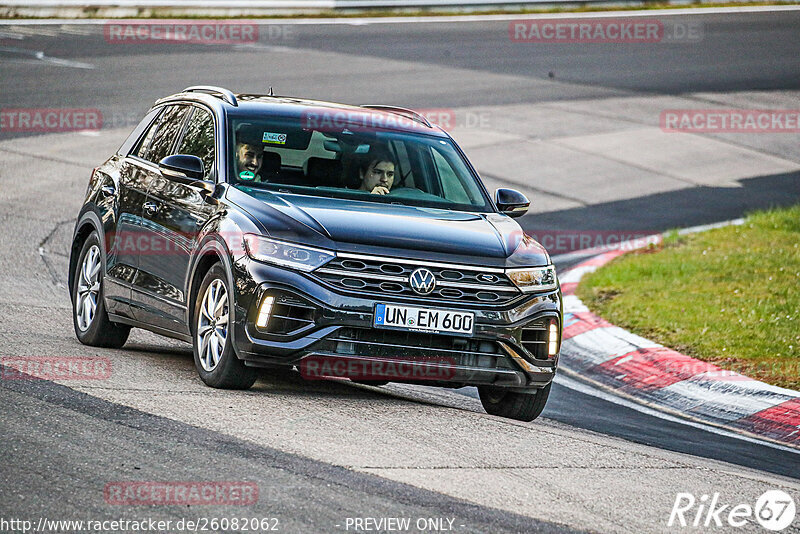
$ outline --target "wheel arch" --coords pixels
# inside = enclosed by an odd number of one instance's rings
[[[85,242],[94,230],[98,233],[103,261],[104,266],[106,253],[104,235],[99,217],[90,207],[79,217],[76,223],[70,250],[68,277],[68,289],[71,295],[74,280],[75,270],[80,252]]]
[[[193,335],[193,331],[195,300],[201,284],[208,271],[217,263],[221,264],[226,273],[232,298],[234,295],[234,277],[228,249],[224,243],[210,236],[200,246],[194,260],[189,277],[189,286],[187,290],[187,325],[189,332]],[[235,301],[231,307],[232,321],[235,320],[234,311]]]

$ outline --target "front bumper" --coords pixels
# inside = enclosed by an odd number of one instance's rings
[[[553,380],[559,355],[549,358],[538,349],[545,342],[536,337],[545,334],[551,320],[557,322],[560,342],[562,323],[562,307],[560,290],[523,296],[506,306],[439,304],[399,299],[367,297],[337,292],[309,275],[244,259],[235,266],[236,310],[233,341],[237,354],[249,366],[297,365],[305,378],[342,377],[367,381],[395,381],[452,387],[483,385],[525,389],[544,387]],[[468,337],[379,329],[373,327],[374,308],[378,302],[470,311],[475,314],[474,336]],[[267,330],[255,326],[260,303],[269,295],[276,300]]]

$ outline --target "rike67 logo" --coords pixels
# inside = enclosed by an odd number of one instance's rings
[[[754,505],[747,503],[732,504],[721,502],[719,492],[712,495],[703,494],[699,499],[690,493],[678,493],[675,500],[667,525],[669,527],[687,527],[704,530],[715,527],[745,527],[757,524],[769,531],[782,531],[793,524],[796,514],[796,505],[791,496],[782,490],[770,490],[759,496]]]

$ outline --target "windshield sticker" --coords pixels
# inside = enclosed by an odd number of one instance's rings
[[[254,180],[255,176],[253,172],[247,171],[243,171],[239,173],[239,177],[240,179],[249,181]]]
[[[286,144],[287,134],[276,133],[268,132],[263,132],[263,143],[278,144],[282,145]]]
[[[370,146],[371,145],[365,144],[361,144],[356,148],[355,153],[358,154],[365,154],[369,152]]]

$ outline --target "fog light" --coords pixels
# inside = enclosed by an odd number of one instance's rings
[[[549,328],[548,341],[548,356],[553,357],[557,354],[558,344],[558,328],[556,322],[550,322]]]
[[[270,316],[274,302],[274,296],[269,296],[263,299],[256,322],[256,326],[260,328],[265,328],[269,321]]]

